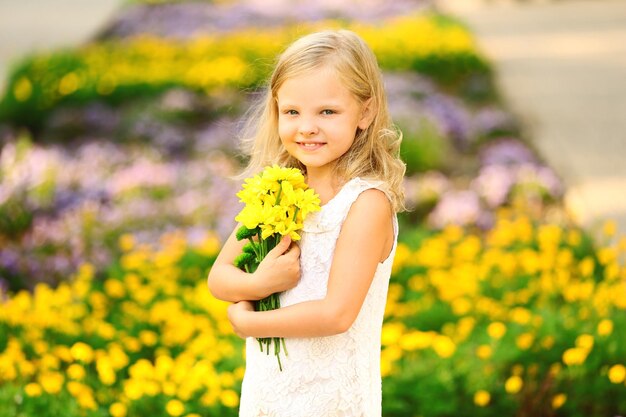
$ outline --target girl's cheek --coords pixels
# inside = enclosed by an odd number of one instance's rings
[[[294,128],[293,123],[280,123],[278,127],[278,132],[281,139],[282,140],[289,138],[289,136],[293,134]]]

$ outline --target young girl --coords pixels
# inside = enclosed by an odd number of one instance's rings
[[[247,143],[251,158],[246,174],[260,172],[264,166],[275,164],[302,169],[309,186],[319,194],[322,208],[306,218],[298,247],[285,238],[264,259],[255,273],[248,274],[233,267],[233,260],[241,252],[244,242],[238,242],[233,231],[215,262],[208,279],[211,292],[218,298],[234,302],[227,313],[236,333],[246,339],[247,366],[242,386],[240,416],[316,417],[341,416],[350,417],[381,416],[380,336],[388,286],[398,233],[396,213],[403,208],[402,178],[406,167],[398,157],[401,135],[393,126],[389,116],[380,73],[375,56],[359,36],[350,31],[338,30],[311,34],[296,41],[280,57],[271,78],[266,97],[256,114],[255,133]],[[282,357],[283,371],[279,370],[275,356],[260,351],[256,337],[284,337],[289,355]],[[251,302],[280,291],[281,309],[256,313]]]

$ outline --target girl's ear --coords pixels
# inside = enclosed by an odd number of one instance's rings
[[[367,129],[372,122],[375,116],[375,109],[373,104],[373,100],[374,99],[370,98],[364,102],[362,108],[362,113],[358,123],[358,127],[362,130]]]

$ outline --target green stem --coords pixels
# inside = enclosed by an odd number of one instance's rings
[[[256,256],[259,261],[260,261],[260,254],[258,245],[253,241],[251,237],[248,238],[252,246]]]
[[[280,339],[282,343],[283,349],[285,353],[285,356],[288,356],[288,353],[286,345],[285,340],[284,338],[280,338]]]
[[[279,187],[280,187],[277,195],[275,205],[278,205],[280,202],[280,200],[282,192],[282,181],[279,182]]]

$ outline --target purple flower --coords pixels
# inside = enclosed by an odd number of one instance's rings
[[[515,174],[509,167],[502,165],[489,165],[481,168],[478,176],[473,180],[470,186],[474,191],[484,199],[489,207],[494,208],[501,206],[505,203],[510,190],[516,180]]]
[[[169,37],[183,39],[205,34],[213,35],[217,32],[230,32],[252,27],[273,27],[305,21],[318,21],[331,18],[375,22],[388,17],[402,15],[422,9],[430,5],[432,0],[397,0],[392,2],[379,0],[361,0],[358,5],[351,2],[338,2],[334,0],[324,0],[313,2],[301,0],[297,1],[277,0],[262,1],[258,0],[245,1],[216,4],[209,2],[180,2],[171,4],[145,5],[140,4],[125,7],[114,19],[109,28],[104,32],[106,37],[128,37],[146,33],[162,37]]]
[[[427,96],[424,101],[426,112],[433,116],[438,122],[446,136],[450,138],[452,143],[457,150],[464,151],[468,149],[471,141],[471,118],[469,113],[458,99],[438,93]]]
[[[481,205],[478,195],[474,192],[470,190],[454,190],[445,193],[429,216],[428,221],[431,226],[438,228],[442,228],[449,224],[468,225],[477,223],[481,217],[482,213]]]
[[[108,186],[109,192],[114,196],[122,194],[130,190],[157,187],[167,187],[173,185],[175,179],[177,174],[173,166],[152,161],[146,158],[142,158],[131,165],[118,171],[109,179]]]
[[[537,158],[529,148],[519,140],[512,138],[502,138],[488,144],[481,149],[479,157],[482,165],[492,165],[496,164],[505,165],[528,163],[534,164],[538,162]]]
[[[431,171],[424,173],[404,178],[405,200],[408,207],[413,208],[419,205],[431,203],[438,201],[442,194],[449,190],[451,185],[449,179],[442,173],[435,171]]]
[[[534,188],[539,190],[541,194],[553,199],[563,196],[564,187],[561,181],[550,167],[540,166],[532,164],[521,164],[517,169],[517,187],[523,189],[530,189]]]
[[[516,128],[513,118],[510,114],[499,108],[491,107],[484,107],[472,115],[472,128],[473,134],[477,137],[488,137],[497,133],[514,131]]]
[[[215,150],[223,150],[232,155],[236,154],[238,147],[237,130],[239,121],[231,118],[221,118],[201,129],[195,135],[195,140],[194,140],[196,151],[206,153]]]

